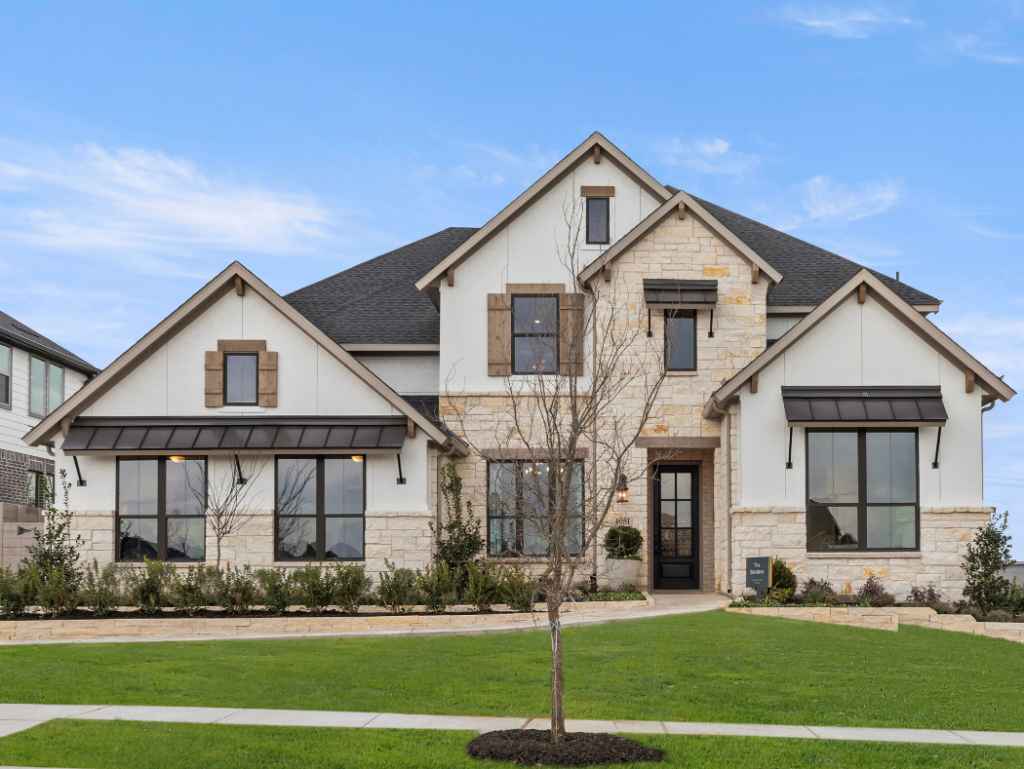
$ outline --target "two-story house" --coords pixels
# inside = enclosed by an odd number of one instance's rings
[[[0,566],[14,565],[24,557],[26,545],[32,541],[31,530],[40,524],[42,508],[54,488],[54,458],[44,447],[27,447],[21,437],[82,387],[87,380],[99,371],[95,367],[5,313],[0,312],[0,519]]]
[[[437,476],[442,461],[453,460],[486,530],[489,556],[544,559],[545,539],[487,503],[503,474],[525,472],[507,444],[493,454],[512,458],[498,463],[467,448],[513,432],[503,421],[510,384],[541,371],[554,377],[589,377],[598,352],[564,355],[577,314],[615,295],[667,371],[654,408],[631,452],[647,473],[627,488],[616,514],[646,534],[644,587],[742,593],[745,557],[782,556],[801,578],[822,576],[847,593],[876,573],[898,592],[929,582],[956,598],[964,585],[960,562],[973,532],[990,517],[982,499],[982,413],[1016,393],[929,321],[940,301],[905,284],[656,180],[604,137],[595,133],[480,229],[450,228],[282,297],[235,262],[25,436],[29,445],[54,447],[58,465],[81,475],[71,500],[91,558],[197,560],[211,557],[208,495],[219,483],[249,474],[251,515],[223,541],[225,559],[261,565],[339,559],[362,560],[371,572],[382,571],[384,559],[418,568],[431,560],[431,524],[442,516]],[[595,547],[591,568],[600,575],[605,556]],[[580,210],[578,239],[573,236],[569,210]]]

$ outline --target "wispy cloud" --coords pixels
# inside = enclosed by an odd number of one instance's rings
[[[669,165],[681,166],[698,173],[729,176],[741,178],[759,166],[761,160],[755,155],[735,151],[729,142],[721,138],[685,142],[677,137],[656,143],[654,149],[661,154],[663,162]]]
[[[110,150],[90,142],[67,152],[0,141],[0,243],[79,255],[92,254],[127,263],[136,271],[164,274],[191,274],[195,271],[178,265],[178,258],[217,251],[281,254],[307,253],[330,237],[332,215],[308,195],[280,192],[214,178],[202,172],[194,163],[153,150],[131,148]]]
[[[868,8],[837,8],[832,6],[814,5],[789,5],[778,11],[777,16],[781,21],[795,25],[813,34],[820,34],[842,39],[863,39],[877,33],[915,24],[914,19],[893,13],[882,7]]]
[[[869,181],[851,185],[836,182],[828,176],[819,175],[805,182],[802,186],[802,204],[809,218],[819,225],[840,226],[879,213],[899,203],[900,195],[897,183],[893,180]]]
[[[1024,234],[1008,233],[1001,232],[985,228],[968,223],[965,227],[976,233],[989,238],[1001,240],[1018,240],[1024,238]]]
[[[1019,65],[1024,63],[1024,59],[1020,56],[997,52],[994,44],[984,42],[977,35],[971,34],[964,35],[952,35],[952,47],[960,54],[983,62],[1008,65]]]

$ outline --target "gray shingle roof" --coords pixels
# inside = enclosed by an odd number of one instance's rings
[[[15,346],[34,352],[79,371],[90,375],[98,373],[99,369],[42,335],[8,315],[0,310],[0,339],[8,342]]]
[[[468,239],[477,229],[453,227],[367,261],[283,297],[288,302],[338,344],[439,344],[439,314],[427,296],[416,289],[415,282]]]
[[[826,299],[864,267],[862,265],[694,196],[697,201],[755,252],[781,273],[784,279],[772,289],[767,302],[768,306],[816,306]],[[869,270],[897,295],[912,305],[938,305],[938,299],[874,270]]]

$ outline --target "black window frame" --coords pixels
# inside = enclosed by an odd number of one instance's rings
[[[64,391],[66,384],[67,368],[44,357],[30,353],[28,371],[29,377],[28,400],[28,414],[35,418],[43,419],[64,403]],[[43,365],[43,414],[32,409],[32,388],[34,379],[32,371],[32,361],[40,361]],[[62,381],[60,403],[51,404],[50,393],[50,376],[52,368],[60,369]]]
[[[611,198],[603,196],[586,197],[586,243],[593,245],[606,245],[610,243],[610,220]],[[605,240],[592,240],[590,223],[591,217],[591,201],[605,201]]]
[[[4,342],[0,341],[0,348],[7,349],[7,371],[0,370],[0,408],[12,410],[13,388],[13,364],[14,350],[13,346]]]
[[[558,294],[513,294],[511,300],[511,366],[513,375],[540,376],[558,376],[561,364],[561,352],[560,348],[561,326],[560,298]],[[555,302],[555,329],[553,333],[538,334],[516,333],[516,313],[515,308],[517,299],[548,299]],[[552,370],[539,371],[522,371],[516,368],[516,340],[521,338],[554,338],[554,364]]]
[[[665,309],[664,314],[664,324],[663,328],[665,365],[666,371],[683,372],[696,372],[698,367],[697,328],[697,311],[692,309]],[[679,317],[688,317],[692,320],[693,340],[693,366],[688,368],[675,368],[671,366],[671,354],[669,348],[670,336],[669,331],[670,319]],[[684,312],[688,315],[680,315]]]
[[[521,459],[523,460],[488,460],[486,470],[487,474],[486,535],[486,548],[488,557],[527,559],[541,559],[550,558],[550,542],[548,546],[548,552],[544,555],[527,555],[523,553],[524,533],[524,520],[522,506],[525,497],[523,489],[523,465],[552,464],[547,460]],[[490,504],[491,488],[491,468],[495,465],[511,465],[517,468],[515,472],[516,484],[515,496],[516,502],[516,512],[514,516],[494,515]],[[499,552],[492,552],[492,520],[500,521],[513,518],[516,524],[516,536],[515,549],[511,550],[506,549]],[[581,550],[585,532],[586,516],[585,499],[580,516],[580,534]],[[571,461],[579,467],[581,488],[585,482],[586,466],[584,460],[579,459]],[[554,502],[555,487],[551,485],[550,489],[549,508]]]
[[[157,521],[157,560],[161,562],[176,563],[191,563],[204,562],[206,558],[206,510],[209,500],[208,456],[184,455],[182,459],[203,461],[204,490],[203,515],[170,516],[166,515],[166,462],[171,461],[170,456],[158,456],[118,455],[115,461],[115,533],[114,550],[115,561],[122,563],[141,563],[142,559],[122,557],[121,550],[121,527],[120,482],[122,461],[157,460],[157,516],[123,516],[123,518],[135,520],[144,519]],[[204,520],[204,555],[200,558],[167,558],[167,521],[168,517],[177,520],[189,518]]]
[[[225,352],[223,355],[223,406],[257,406],[259,402],[259,352]],[[249,401],[228,401],[229,385],[229,374],[228,359],[233,357],[253,359],[255,367],[255,382],[253,400]]]
[[[920,531],[921,517],[920,484],[920,436],[918,427],[805,428],[805,497],[806,501],[805,524],[806,552],[823,553],[894,552],[899,553],[920,552],[921,538]],[[811,502],[809,485],[810,479],[810,442],[808,435],[815,433],[856,433],[858,437],[857,451],[858,463],[858,503],[838,503],[827,506],[857,508],[857,548],[823,548],[811,549],[810,544],[810,510]],[[913,433],[914,439],[915,500],[913,505],[915,512],[915,543],[913,548],[867,548],[868,507],[911,507],[908,502],[868,502],[867,479],[867,433]]]
[[[361,454],[331,455],[301,454],[275,455],[273,464],[274,478],[274,563],[353,562],[364,562],[366,558],[366,537],[367,455]],[[290,557],[281,557],[279,534],[279,482],[278,461],[294,459],[316,459],[316,514],[316,555],[310,558]],[[354,459],[361,456],[362,482],[362,512],[358,516],[344,513],[327,515],[325,511],[325,490],[326,486],[325,459]],[[357,558],[326,557],[326,518],[357,518],[362,519],[362,556]]]

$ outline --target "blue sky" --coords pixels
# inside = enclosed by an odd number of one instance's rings
[[[1024,387],[1024,2],[986,2],[573,4],[569,3],[229,3],[0,2],[0,307],[99,365],[104,366],[233,259],[240,259],[282,294],[447,226],[479,226],[594,130],[604,133],[657,178],[886,272],[945,300],[936,322],[1015,388]],[[986,414],[986,498],[1012,514],[1017,557],[1024,558],[1024,434],[1023,396]]]

